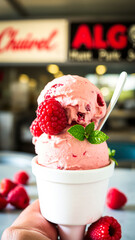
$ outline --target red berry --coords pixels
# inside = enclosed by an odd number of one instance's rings
[[[0,196],[0,210],[3,210],[6,206],[8,202],[7,201],[4,197]]]
[[[19,209],[23,209],[27,207],[29,204],[29,197],[26,191],[23,186],[20,185],[20,186],[15,187],[14,189],[9,192],[7,199],[10,204]]]
[[[33,136],[38,137],[43,133],[40,127],[39,126],[38,119],[36,118],[32,123],[30,127],[30,131]]]
[[[10,191],[18,185],[9,179],[6,178],[1,181],[0,192],[2,195],[3,196],[7,196]]]
[[[109,208],[115,209],[119,209],[125,205],[127,201],[127,198],[125,194],[119,191],[119,190],[115,188],[111,188],[111,190],[110,188],[107,194],[106,203]]]
[[[104,216],[106,217],[102,217],[97,221],[91,224],[86,235],[86,240],[120,240],[121,238],[121,227],[117,220],[115,218],[108,216]]]
[[[104,101],[100,94],[97,94],[97,101],[98,105],[102,107],[103,105],[104,107]]]
[[[39,125],[43,132],[44,132],[51,135],[55,135],[59,133],[64,129],[66,128],[67,124],[67,118],[65,110],[58,101],[53,98],[49,98],[51,99],[46,99],[45,101],[40,104],[37,110],[37,116],[39,123]]]
[[[16,173],[15,172],[14,179],[15,183],[20,184],[24,184],[24,185],[28,183],[29,177],[29,176],[26,171],[20,171]]]

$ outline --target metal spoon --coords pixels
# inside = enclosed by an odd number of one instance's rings
[[[127,74],[126,72],[122,72],[120,75],[116,86],[112,97],[106,112],[106,114],[102,120],[100,122],[97,128],[97,130],[101,130],[101,129],[105,123],[110,114],[114,107],[119,97],[124,86],[125,82],[127,78]]]

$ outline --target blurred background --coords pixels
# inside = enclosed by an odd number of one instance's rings
[[[127,82],[115,108],[111,114],[104,127],[104,131],[110,136],[108,143],[110,147],[116,149],[116,158],[120,160],[120,166],[127,166],[134,167],[135,157],[135,16],[134,12],[135,8],[135,0],[109,0],[79,0],[52,0],[48,1],[42,0],[0,0],[0,151],[13,151],[29,153],[34,153],[34,147],[32,144],[32,137],[29,130],[31,123],[35,117],[35,113],[37,106],[37,97],[46,84],[54,78],[67,74],[74,74],[86,77],[92,82],[99,87],[108,105],[118,79],[119,75],[122,71],[126,71],[128,74]]]

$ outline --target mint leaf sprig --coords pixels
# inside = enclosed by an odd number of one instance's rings
[[[73,126],[69,129],[68,130],[69,133],[77,139],[81,141],[84,141],[82,140],[86,139],[92,144],[98,144],[102,143],[108,139],[109,138],[106,134],[101,131],[97,130],[94,130],[95,126],[94,122],[93,122],[89,124],[84,128],[82,125],[77,124]]]
[[[112,151],[109,147],[108,150],[109,154],[109,158],[113,160],[118,167],[118,162],[117,161],[114,157],[116,152],[116,150],[112,149]]]

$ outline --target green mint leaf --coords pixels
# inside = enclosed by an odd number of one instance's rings
[[[113,160],[118,167],[118,163],[117,160],[112,157],[111,156],[111,160]]]
[[[85,137],[85,131],[83,126],[78,124],[73,126],[69,129],[68,128],[68,132],[77,139],[81,141],[83,141]]]
[[[101,131],[97,130],[96,130],[92,132],[88,139],[88,141],[92,144],[98,144],[102,143],[108,139],[109,138],[106,134]]]
[[[112,158],[115,156],[116,150],[112,149],[112,151],[109,147],[108,150],[109,154],[109,158],[113,160],[118,167],[118,163],[115,158]]]
[[[109,156],[110,158],[115,156],[116,151],[113,149],[112,150],[109,148],[108,147]]]
[[[93,122],[89,124],[85,127],[85,137],[88,139],[91,134],[94,130],[95,126],[94,122]]]
[[[112,157],[115,156],[116,150],[112,149],[111,154]]]
[[[98,144],[102,143],[108,139],[109,138],[106,134],[101,131],[97,130],[94,130],[95,125],[93,121],[92,123],[88,124],[85,128],[81,125],[77,124],[73,126],[69,129],[68,130],[69,133],[77,139],[81,141],[82,141],[86,138],[91,144]],[[113,157],[115,154],[115,150],[111,151],[112,150],[108,150],[110,151],[109,156]]]

